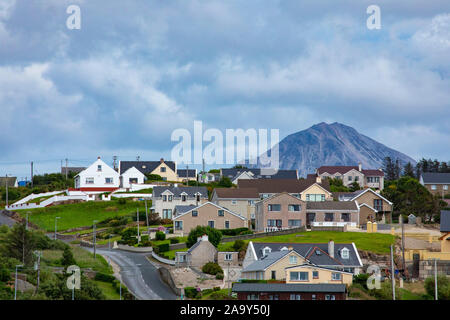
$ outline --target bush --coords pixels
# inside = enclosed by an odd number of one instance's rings
[[[129,227],[131,228],[124,229],[121,233],[121,239],[125,241],[134,240],[136,240],[137,232],[137,228],[135,227]]]
[[[224,274],[222,273],[217,273],[216,275],[216,279],[219,280],[223,280],[224,278]]]
[[[112,283],[116,280],[114,276],[107,274],[99,272],[97,273],[96,274],[94,280],[105,282]]]
[[[366,273],[360,273],[362,274],[354,275],[353,278],[353,284],[357,284],[361,285],[364,289],[364,290],[368,290],[367,283],[367,279],[368,279],[370,275]]]
[[[161,219],[160,222],[161,225],[172,225],[173,223],[172,219]]]
[[[220,287],[213,287],[213,291],[220,291]]]
[[[230,236],[234,236],[246,234],[253,234],[253,232],[247,228],[245,227],[241,227],[243,228],[229,229],[221,229],[220,232],[224,235]]]
[[[438,285],[438,299],[441,300],[450,300],[450,280],[444,275],[438,275],[437,279]],[[435,295],[435,285],[434,276],[430,277],[428,277],[425,281],[425,287],[427,294],[434,297]]]
[[[224,273],[221,267],[216,263],[212,262],[208,262],[202,267],[202,271],[205,273],[213,275],[217,275],[219,273]]]
[[[125,205],[127,202],[126,198],[119,198],[118,203],[118,204],[123,205]]]
[[[156,234],[156,240],[160,241],[165,240],[166,236],[165,233],[161,232],[162,231],[157,231]]]
[[[184,290],[185,296],[192,299],[196,298],[199,293],[197,289],[193,287],[185,287]]]
[[[238,252],[242,250],[245,246],[245,242],[242,240],[236,240],[233,245],[233,249]]]
[[[158,246],[159,252],[159,253],[166,252],[170,250],[169,248],[169,244],[167,243],[163,244],[161,244]]]
[[[170,243],[172,244],[176,244],[180,242],[179,238],[170,238]]]
[[[204,234],[208,235],[209,242],[211,242],[216,248],[220,242],[222,237],[222,233],[218,230],[210,227],[208,226],[197,226],[197,227],[191,230],[188,236],[186,244],[188,248],[192,247],[197,241],[197,238],[203,236]]]

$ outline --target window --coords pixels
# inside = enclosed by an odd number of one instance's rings
[[[163,219],[171,219],[172,217],[172,209],[163,209]]]
[[[381,199],[374,199],[374,209],[378,211],[383,211],[383,204]]]
[[[200,197],[201,195],[200,194],[196,194],[196,201],[199,202],[200,202]]]
[[[308,272],[290,272],[290,280],[293,281],[308,281]]]
[[[268,211],[281,211],[281,205],[279,204],[269,204],[268,207]]]
[[[269,219],[267,224],[268,227],[282,227],[282,220]]]
[[[325,213],[325,221],[330,222],[334,220],[334,213]]]
[[[290,300],[301,300],[301,295],[299,294],[290,294]]]
[[[349,249],[345,248],[344,247],[341,251],[341,257],[344,259],[348,259],[349,257]]]
[[[230,253],[226,253],[224,259],[226,261],[232,261],[233,259],[232,258],[232,254]]]
[[[316,300],[316,296],[314,293],[311,297],[312,300]]]
[[[350,214],[348,213],[342,213],[341,216],[341,220],[345,222],[349,222],[350,220]]]
[[[348,176],[348,181],[352,181],[353,177],[352,176]]]
[[[129,178],[129,183],[132,184],[137,184],[138,182],[138,178]]]
[[[332,273],[332,280],[341,280],[341,273]]]
[[[86,184],[94,184],[94,178],[92,177],[88,177],[90,178],[86,178]]]
[[[288,211],[292,212],[296,212],[301,211],[301,205],[296,204],[294,205],[288,205]]]
[[[313,279],[318,279],[319,277],[319,272],[318,271],[314,271],[312,272],[313,276]]]
[[[358,182],[359,180],[359,176],[355,176],[355,182]]]
[[[113,184],[113,178],[105,178],[105,184]]]
[[[186,195],[182,195],[181,198],[182,202],[185,202],[187,198]]]
[[[307,194],[306,197],[306,201],[325,201],[325,194]]]
[[[237,203],[237,200],[233,199],[232,201],[231,199],[231,204],[234,205],[238,204]]]
[[[325,300],[335,300],[335,295],[326,295],[325,298]]]
[[[167,195],[163,195],[162,198],[163,202],[166,202],[167,200]]]
[[[290,256],[289,257],[289,263],[292,264],[297,264],[297,257],[298,256],[292,255]]]
[[[97,171],[101,172],[102,170],[102,165],[98,165],[97,167]]]
[[[444,185],[443,188],[443,190],[448,190],[448,185]]]
[[[215,224],[215,222],[213,221],[208,221],[208,226],[212,228],[214,228]]]
[[[301,220],[299,219],[295,220],[288,220],[288,226],[291,227],[301,227]]]
[[[264,256],[271,252],[271,248],[267,247],[266,246],[263,250],[263,254]]]
[[[223,217],[224,215],[224,210],[218,210],[218,216],[219,216]]]
[[[259,295],[257,294],[249,294],[251,295],[247,295],[247,300],[259,300]]]
[[[254,206],[255,201],[253,200],[248,200],[248,205],[250,206]]]
[[[225,229],[229,229],[230,227],[230,221],[225,221]]]
[[[431,189],[434,190],[436,190],[436,185],[431,185]]]
[[[183,228],[183,221],[175,221],[175,230],[182,230]]]
[[[160,172],[166,172],[166,167],[161,167],[160,170]]]
[[[192,217],[197,217],[198,215],[198,211],[197,210],[193,210],[192,213]]]
[[[274,280],[276,279],[276,270],[272,270],[271,273],[271,279]]]
[[[172,202],[173,198],[173,196],[172,195],[168,195],[168,201],[171,202]]]
[[[269,300],[279,300],[279,296],[277,295],[269,295]]]

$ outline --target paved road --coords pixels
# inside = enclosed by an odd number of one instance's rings
[[[16,221],[3,214],[0,211],[0,225],[7,225],[11,227],[12,226],[16,223]]]
[[[120,267],[121,271],[120,273],[124,284],[141,300],[174,300],[178,297],[173,292],[160,278],[157,268],[149,262],[144,253],[136,253],[117,250],[97,249],[97,253],[109,258]]]

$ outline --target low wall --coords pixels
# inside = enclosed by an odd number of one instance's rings
[[[118,244],[118,249],[120,250],[132,252],[141,253],[148,253],[153,251],[152,247],[136,247],[125,245]]]
[[[186,248],[186,243],[178,243],[176,244],[170,244],[169,246],[169,250],[176,250]]]
[[[303,232],[307,231],[305,227],[298,227],[300,228],[295,228],[278,231],[258,233],[246,235],[242,235],[227,237],[222,238],[221,242],[231,242],[237,240],[246,240],[250,239],[266,237],[271,236],[284,235],[302,232]]]
[[[420,260],[431,260],[435,259],[442,260],[446,260],[450,261],[450,252],[446,252],[430,251],[426,249],[422,249],[414,250],[416,249],[413,249],[409,250],[405,250],[405,260],[412,261],[413,259],[414,254],[419,254]]]
[[[182,292],[182,289],[177,287],[170,272],[167,268],[163,267],[159,267],[158,270],[160,276],[163,281],[164,282],[169,286],[176,295],[181,296]]]
[[[419,261],[419,278],[421,279],[425,279],[429,277],[434,276],[435,271],[434,269],[435,261],[433,260],[427,260],[423,261]],[[437,269],[437,273],[440,275],[445,275],[450,278],[450,261],[448,260],[437,260],[436,263]]]
[[[347,228],[344,226],[311,226],[311,231],[332,231],[341,232],[345,232]]]
[[[174,266],[175,264],[175,260],[171,260],[163,258],[159,256],[153,251],[152,252],[152,257],[160,262],[165,264],[172,265]]]

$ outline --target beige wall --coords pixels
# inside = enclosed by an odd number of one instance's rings
[[[366,224],[369,216],[372,216],[373,219],[376,219],[376,213],[372,210],[369,208],[365,206],[361,206],[360,209],[360,224]]]
[[[272,198],[256,203],[257,208],[256,215],[256,231],[264,231],[268,225],[268,220],[272,219],[277,220],[282,220],[282,227],[284,228],[288,227],[288,220],[301,220],[301,226],[304,226],[306,222],[306,202],[303,201],[286,193],[282,193]],[[301,211],[297,212],[288,212],[288,205],[292,204],[297,204],[301,205]],[[277,212],[272,211],[268,211],[268,204],[281,204],[281,211]]]
[[[306,201],[306,195],[309,194],[316,194],[325,195],[325,199],[328,200],[332,200],[332,194],[326,191],[322,188],[316,185],[313,185],[308,188],[304,190],[301,194],[301,200]]]
[[[425,184],[425,186],[427,189],[429,191],[434,195],[438,194],[436,195],[442,196],[442,194],[447,195],[445,194],[450,194],[450,183],[448,184]],[[434,185],[436,186],[436,190],[432,190],[431,186]],[[444,186],[447,186],[448,190],[444,190]]]
[[[374,207],[374,199],[378,199],[382,200],[383,210],[384,211],[391,211],[391,205],[380,197],[381,196],[376,195],[373,193],[369,191],[367,191],[362,195],[358,197],[355,200],[359,203],[357,204],[362,204],[364,203],[372,207]]]
[[[450,234],[447,234],[441,241],[441,252],[445,252],[450,253]]]
[[[200,268],[208,262],[216,262],[217,253],[217,249],[208,241],[201,241],[201,242],[191,253],[188,258],[189,260],[189,265]]]
[[[217,257],[217,263],[223,267],[227,267],[230,262],[231,264],[229,265],[233,266],[237,266],[239,264],[238,257],[239,252],[218,252]],[[232,256],[232,260],[230,261],[225,259],[226,254],[231,254]]]
[[[236,204],[232,204],[232,200],[226,199],[228,200],[218,200],[212,199],[212,203],[213,202],[217,204],[230,210],[231,211],[241,215],[247,219],[250,220],[251,218],[251,214],[255,214],[255,205],[251,206],[248,203],[248,199],[236,199]],[[259,200],[255,200],[255,202],[257,201]]]
[[[224,210],[224,217],[218,216],[218,212],[219,208],[210,203],[207,203],[201,207],[197,208],[198,213],[198,217],[193,217],[191,212],[173,219],[175,224],[175,221],[183,221],[183,230],[174,230],[174,233],[181,234],[179,233],[187,234],[194,228],[199,225],[204,226],[208,226],[208,221],[214,221],[215,223],[214,227],[217,229],[225,229],[225,221],[230,221],[230,229],[232,229],[244,227],[248,227],[247,220],[234,215]]]
[[[178,177],[176,173],[168,166],[164,163],[161,163],[153,172],[152,170],[152,174],[156,174],[159,175],[164,178],[168,181],[178,181]],[[163,167],[166,168],[166,172],[161,172],[161,168]]]
[[[344,222],[341,217],[342,217],[342,213],[350,213],[350,221],[348,222],[353,222],[358,223],[358,214],[357,212],[345,211],[337,211],[331,210],[323,211],[319,211],[311,209],[310,211],[308,208],[307,213],[315,213],[315,222],[325,222],[325,214],[328,213],[333,213],[334,217],[333,222]]]
[[[353,275],[346,273],[341,273],[341,280],[332,280],[332,273],[337,272],[337,271],[330,270],[319,268],[312,266],[300,266],[293,268],[285,269],[285,275],[286,283],[339,283],[343,283],[351,286],[353,279]],[[290,272],[308,272],[308,281],[290,281]],[[318,271],[319,275],[317,279],[313,279],[313,271]]]

